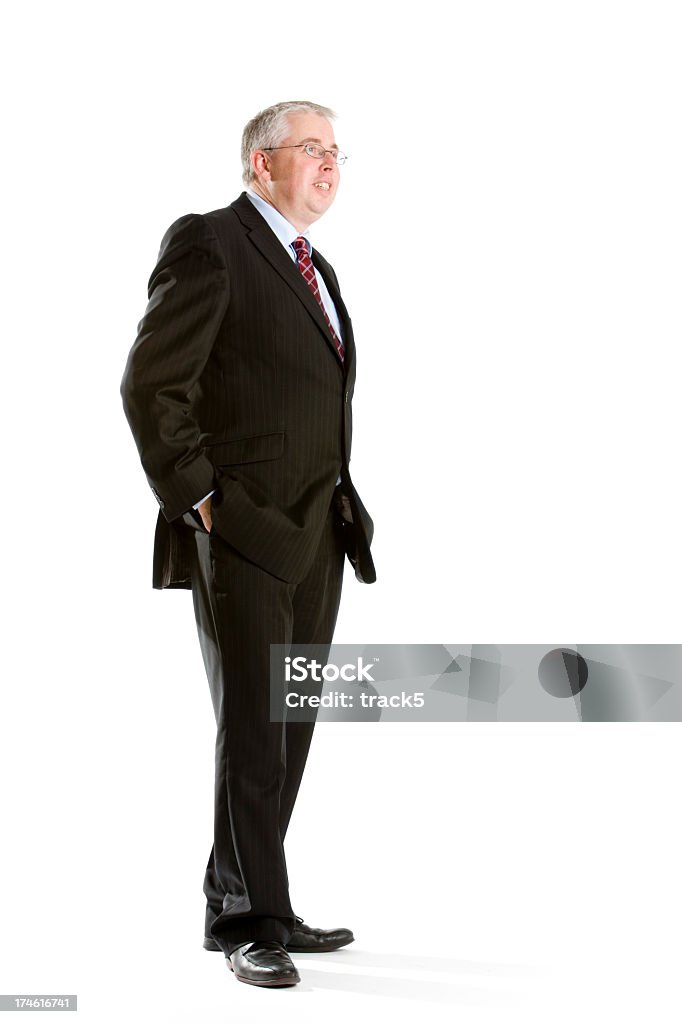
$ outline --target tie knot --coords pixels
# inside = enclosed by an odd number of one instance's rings
[[[298,236],[292,243],[297,256],[299,259],[303,256],[308,256],[308,252],[306,240],[303,236]]]

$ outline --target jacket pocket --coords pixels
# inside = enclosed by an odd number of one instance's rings
[[[213,443],[205,446],[205,453],[215,466],[227,466],[279,459],[283,455],[285,435],[283,431],[274,433],[255,435]]]

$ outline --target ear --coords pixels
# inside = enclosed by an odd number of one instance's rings
[[[251,165],[257,178],[267,180],[271,180],[270,163],[269,155],[263,150],[255,150],[251,155]]]

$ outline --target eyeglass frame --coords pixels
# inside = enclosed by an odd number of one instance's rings
[[[348,158],[348,156],[340,150],[326,149],[317,143],[309,142],[302,143],[276,147],[261,147],[265,152],[279,150],[286,148],[298,148],[303,147],[307,155],[313,158],[321,159],[328,153],[332,154],[332,158],[334,159],[338,166],[343,166]],[[316,157],[315,154],[308,152],[308,147],[313,147],[318,150],[323,150],[322,155]],[[339,163],[339,157],[343,158]]]

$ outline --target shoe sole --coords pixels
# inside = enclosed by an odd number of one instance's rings
[[[287,945],[285,947],[288,953],[315,953],[330,952],[343,947],[353,942],[354,941],[354,937],[344,941],[319,945],[314,948],[306,948]]]
[[[307,953],[317,953],[334,951],[353,942],[354,937],[338,943],[330,943],[312,948],[305,948],[287,945],[284,947],[288,953],[294,953],[298,954]],[[217,944],[212,938],[205,937],[203,944],[204,950],[223,952]]]

